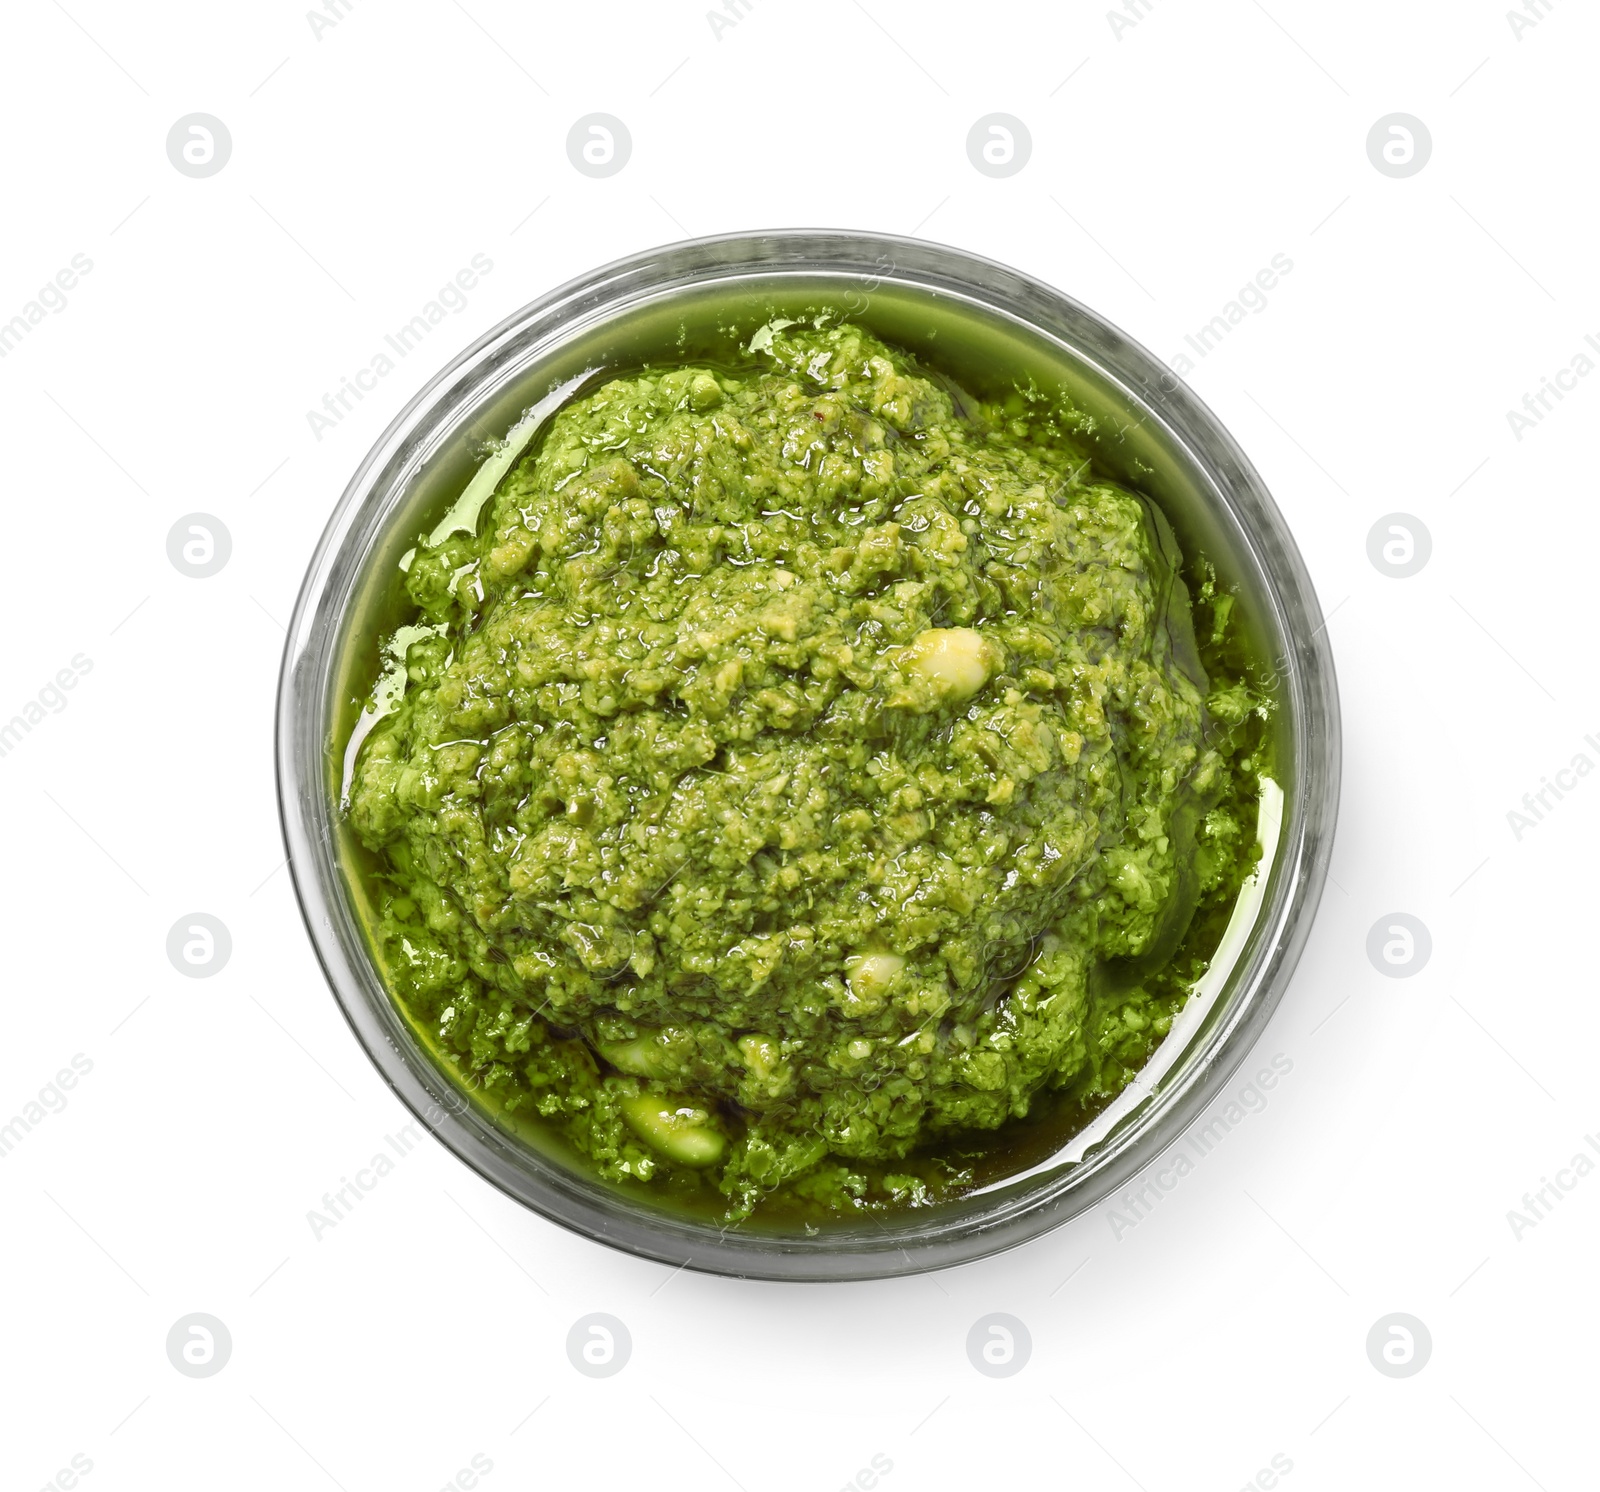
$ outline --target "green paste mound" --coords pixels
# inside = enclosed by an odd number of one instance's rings
[[[542,1118],[604,1177],[742,1218],[759,1208],[817,1214],[938,1201],[970,1185],[1002,1126],[1050,1111],[1091,1114],[1132,1079],[1203,969],[1253,859],[1264,719],[1222,596],[1202,563],[1187,563],[1150,500],[1097,475],[1082,443],[1089,421],[1034,394],[982,405],[856,327],[764,328],[738,366],[684,367],[617,378],[569,404],[500,482],[473,533],[418,546],[403,580],[418,614],[392,645],[406,672],[375,692],[389,709],[362,744],[349,792],[349,823],[373,856],[374,933],[393,992],[469,1087],[504,1115]]]

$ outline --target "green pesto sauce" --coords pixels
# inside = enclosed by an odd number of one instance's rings
[[[402,576],[412,615],[391,640],[349,789],[349,824],[367,850],[373,937],[394,996],[467,1088],[502,1117],[553,1129],[600,1177],[725,1218],[827,1216],[945,1200],[1050,1151],[1125,1087],[1161,1040],[1214,950],[1253,862],[1268,713],[1232,605],[1201,556],[1185,556],[1149,498],[1096,472],[1087,417],[1027,389],[985,404],[859,329],[820,322],[766,326],[735,361],[619,376],[570,401],[496,484],[472,530],[422,537]]]

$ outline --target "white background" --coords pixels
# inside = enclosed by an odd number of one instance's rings
[[[5,927],[0,1123],[81,1053],[93,1068],[0,1162],[0,1482],[30,1492],[81,1455],[89,1488],[441,1489],[479,1453],[494,1464],[482,1485],[835,1490],[881,1455],[885,1488],[1241,1489],[1278,1455],[1299,1489],[1591,1487],[1597,1176],[1518,1237],[1506,1216],[1600,1131],[1591,915],[1600,776],[1586,778],[1518,840],[1506,814],[1600,735],[1593,609],[1595,378],[1517,440],[1505,415],[1596,334],[1594,14],[1566,0],[1519,34],[1498,2],[1156,1],[1119,34],[1099,4],[932,7],[905,0],[758,0],[719,35],[700,0],[533,8],[504,0],[359,1],[319,35],[296,4],[134,6],[99,0],[18,0],[5,9],[0,322],[81,252],[94,269],[0,361],[5,610],[0,721],[21,710],[79,653],[93,666],[0,763]],[[282,869],[269,732],[284,623],[318,532],[367,445],[436,367],[521,304],[606,259],[690,234],[788,224],[914,231],[1009,262],[1080,297],[1168,359],[1278,252],[1294,269],[1190,378],[1263,471],[1300,542],[1330,617],[1345,714],[1345,784],[1333,876],[1300,970],[1245,1073],[1281,1053],[1293,1070],[1142,1222],[1119,1233],[1105,1207],[1010,1255],[930,1277],[826,1288],[743,1283],[666,1270],[567,1235],[491,1190],[428,1138],[320,1241],[305,1216],[407,1119],[356,1046],[318,972]],[[478,252],[494,264],[465,307],[319,442],[306,416]],[[568,1326],[593,1310],[627,1322],[634,1356],[612,1379],[582,1378],[565,1358]],[[596,110],[627,122],[633,158],[609,180],[580,176],[564,149],[570,124]],[[1016,1377],[984,1378],[966,1360],[967,1329],[991,1310],[1026,1322],[1033,1358]],[[234,952],[215,978],[183,979],[165,955],[167,929],[194,910],[223,920]],[[1394,110],[1426,121],[1434,154],[1419,175],[1391,180],[1368,162],[1368,128]],[[990,180],[967,161],[967,129],[993,110],[1022,118],[1034,142],[1025,170]],[[220,174],[190,180],[166,158],[168,128],[195,110],[226,121],[234,151]],[[221,517],[234,541],[226,569],[197,581],[168,563],[167,530],[194,510]],[[188,1379],[167,1362],[167,1329],[193,1311],[227,1323],[233,1356],[216,1377]],[[1427,924],[1434,952],[1415,978],[1385,979],[1366,957],[1368,929],[1395,910]],[[1420,517],[1434,538],[1429,565],[1398,581],[1368,562],[1368,530],[1394,510]],[[1367,1360],[1368,1328],[1394,1311],[1427,1323],[1433,1355],[1415,1377],[1387,1378]]]

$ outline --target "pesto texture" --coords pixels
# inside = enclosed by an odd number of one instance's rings
[[[1133,1078],[1204,968],[1253,860],[1264,716],[1223,595],[1145,496],[1096,474],[1081,415],[1034,394],[981,404],[856,327],[773,323],[739,362],[619,376],[569,403],[498,483],[473,530],[418,545],[403,579],[415,616],[391,642],[392,673],[374,692],[383,714],[361,745],[349,790],[350,827],[372,854],[373,935],[394,995],[467,1085],[504,1115],[552,1126],[602,1177],[740,1219],[759,1209],[815,1215],[935,1201],[972,1184],[992,1146],[1045,1111],[1089,1116]]]

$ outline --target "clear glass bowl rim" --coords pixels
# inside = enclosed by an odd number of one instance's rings
[[[1331,858],[1340,780],[1340,716],[1332,653],[1311,579],[1282,515],[1255,469],[1217,418],[1162,362],[1095,312],[1037,279],[954,247],[903,237],[836,229],[741,232],[685,241],[627,256],[568,282],[506,318],[429,381],[374,444],[339,499],[311,560],[290,622],[278,690],[275,747],[280,816],[295,892],[314,950],[350,1027],[391,1089],[463,1162],[520,1203],[583,1236],[667,1264],[738,1277],[798,1281],[881,1278],[958,1265],[1028,1242],[1106,1200],[1166,1150],[1211,1103],[1250,1051],[1286,988],[1311,929]],[[1215,1018],[1131,1119],[1065,1174],[1047,1175],[1016,1190],[824,1228],[816,1235],[733,1228],[650,1206],[543,1157],[504,1135],[455,1089],[406,1031],[372,962],[334,852],[336,805],[327,787],[326,758],[342,612],[389,514],[405,494],[396,480],[445,429],[454,430],[491,379],[527,373],[563,341],[563,331],[693,287],[785,277],[894,285],[959,298],[1063,345],[1119,385],[1130,407],[1159,423],[1201,475],[1204,495],[1238,525],[1258,566],[1256,605],[1270,607],[1285,639],[1280,700],[1297,770],[1285,788],[1284,826],[1274,873],[1247,950]]]

